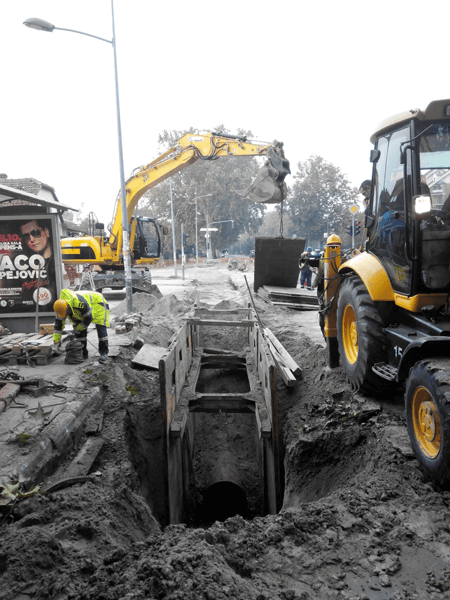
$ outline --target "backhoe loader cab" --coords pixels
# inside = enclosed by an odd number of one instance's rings
[[[374,147],[370,155],[373,165],[371,196],[365,219],[367,235],[362,252],[346,261],[342,259],[340,240],[337,236],[329,237],[325,254],[325,279],[321,310],[330,366],[337,366],[340,360],[354,389],[376,393],[388,391],[400,383],[406,385],[405,404],[408,431],[416,457],[429,477],[441,484],[450,485],[450,404],[447,399],[450,395],[450,99],[431,103],[424,111],[414,110],[398,115],[383,122],[371,137]]]

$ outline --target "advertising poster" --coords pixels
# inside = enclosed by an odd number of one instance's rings
[[[22,314],[35,314],[37,301],[39,305],[39,314],[52,312],[53,304],[58,297],[58,280],[55,265],[55,256],[54,247],[58,251],[56,231],[56,222],[48,215],[26,217],[12,217],[0,220],[0,316],[18,316]],[[57,263],[60,269],[60,263],[58,259]]]

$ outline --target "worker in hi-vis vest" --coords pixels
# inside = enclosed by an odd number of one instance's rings
[[[60,298],[54,303],[53,308],[57,315],[54,325],[53,342],[59,344],[67,317],[73,325],[75,338],[83,343],[83,359],[88,359],[87,340],[87,332],[88,326],[93,322],[96,326],[98,337],[98,347],[100,355],[100,362],[106,362],[108,351],[108,342],[107,327],[109,327],[109,306],[102,294],[98,292],[88,291],[81,291],[75,292],[68,289],[63,289],[60,294]]]

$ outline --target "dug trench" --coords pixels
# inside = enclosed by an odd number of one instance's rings
[[[411,452],[404,421],[401,393],[393,399],[375,399],[352,393],[341,369],[328,370],[324,346],[313,334],[314,316],[266,304],[256,297],[255,301],[261,318],[302,368],[302,378],[290,389],[278,378],[276,386],[283,492],[281,508],[277,514],[264,514],[259,482],[259,469],[254,453],[254,419],[250,414],[198,414],[192,469],[195,474],[194,502],[185,524],[166,525],[161,507],[164,503],[164,475],[161,462],[162,445],[159,378],[157,372],[132,369],[133,347],[122,348],[118,357],[102,371],[105,396],[102,435],[105,442],[86,482],[21,501],[2,518],[0,549],[0,599],[154,599],[257,600],[382,599],[405,600],[450,598],[450,492],[436,488],[423,475]],[[183,300],[168,296],[150,305],[135,303],[146,324],[131,334],[165,348],[184,316],[199,296]],[[241,353],[243,331],[220,331],[210,327],[203,345]],[[210,370],[198,384],[212,390],[246,389],[247,381],[243,373],[216,375]],[[229,471],[226,489],[217,488],[211,500],[207,493],[224,463]],[[98,384],[99,367],[93,367],[91,374],[82,376],[79,389]],[[235,497],[235,516],[220,514],[222,497]],[[62,477],[73,456],[52,477]],[[249,300],[242,284],[240,307]]]

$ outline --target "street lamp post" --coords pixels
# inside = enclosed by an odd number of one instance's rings
[[[171,209],[172,231],[173,244],[173,248],[174,270],[174,276],[177,277],[177,266],[176,247],[175,230],[174,211],[173,207],[172,184],[172,180],[171,176],[169,180],[170,184],[170,189]]]
[[[211,225],[217,224],[221,223],[232,222],[232,227],[234,227],[234,220],[222,220],[215,222],[207,223],[206,231],[206,235],[210,237],[206,238],[208,239],[207,248],[207,260],[212,260],[212,255],[211,257],[212,252],[211,243],[211,236],[209,232]]]
[[[122,232],[123,260],[124,264],[127,313],[132,313],[132,292],[131,269],[131,256],[128,229],[128,220],[123,157],[121,125],[119,95],[116,44],[115,33],[114,10],[113,0],[111,0],[112,30],[112,40],[108,40],[91,34],[75,30],[57,27],[50,23],[41,19],[35,18],[31,18],[24,21],[25,26],[41,31],[52,32],[55,30],[62,30],[76,33],[97,39],[111,44],[113,48],[114,54],[115,89],[117,120],[120,174],[121,194]]]
[[[201,198],[213,197],[213,194],[208,194],[206,195],[198,196],[194,198],[195,202],[195,218],[196,238],[196,265],[198,268],[198,219],[197,204],[197,200]]]

